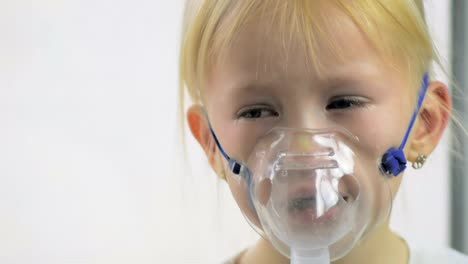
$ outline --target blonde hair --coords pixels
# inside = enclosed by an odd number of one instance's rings
[[[432,61],[440,63],[426,23],[422,0],[361,0],[357,1],[341,0],[188,0],[186,4],[180,59],[180,98],[181,114],[185,108],[184,102],[187,89],[191,100],[196,103],[201,103],[200,91],[204,84],[207,73],[215,60],[219,60],[245,24],[254,19],[262,18],[270,21],[272,26],[285,42],[290,41],[293,36],[301,41],[315,70],[320,71],[320,63],[313,60],[319,52],[317,43],[317,39],[328,41],[329,45],[335,49],[338,57],[340,53],[339,45],[333,42],[332,32],[326,28],[333,20],[323,15],[321,11],[324,5],[331,5],[348,16],[367,37],[382,57],[392,58],[402,62],[408,72],[408,76],[413,76],[412,86],[419,87],[423,74],[431,68]]]

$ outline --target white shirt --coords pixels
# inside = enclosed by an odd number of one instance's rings
[[[415,247],[409,243],[408,244],[410,251],[410,264],[468,264],[468,256],[461,253],[455,250],[448,248],[437,248],[433,249],[429,248],[421,248]],[[235,257],[226,261],[222,264],[235,264],[235,262],[240,256],[240,254]]]
[[[420,249],[416,248],[412,248],[410,245],[410,264],[454,264],[468,264],[468,256],[449,248],[437,248],[433,249],[429,248],[422,248]]]

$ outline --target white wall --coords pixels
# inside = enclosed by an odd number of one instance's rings
[[[189,137],[188,146],[193,168],[183,171],[181,154],[176,148],[178,140],[176,129],[177,52],[182,8],[182,1],[112,1],[108,0],[42,1],[8,0],[0,3],[0,263],[214,263],[244,247],[256,237],[241,217],[224,184],[217,183],[213,174],[209,171],[200,148]],[[412,238],[423,238],[427,243],[444,245],[448,243],[448,182],[447,139],[423,170],[406,177],[405,187],[398,199],[394,220],[395,228]],[[448,57],[449,1],[431,0],[429,20],[433,26],[444,57]]]

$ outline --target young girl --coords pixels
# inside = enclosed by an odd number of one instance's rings
[[[426,24],[421,0],[383,0],[361,1],[337,0],[202,0],[188,2],[181,54],[181,95],[187,90],[194,104],[187,110],[187,120],[192,133],[203,149],[214,171],[227,182],[240,209],[249,223],[263,238],[227,263],[336,263],[468,263],[468,258],[452,250],[441,253],[412,251],[405,241],[390,230],[388,220],[393,198],[397,192],[408,161],[416,168],[420,168],[437,145],[448,123],[452,108],[451,99],[446,85],[431,79],[431,64],[438,61]]]

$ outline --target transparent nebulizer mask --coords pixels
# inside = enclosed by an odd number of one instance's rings
[[[239,172],[234,168],[229,176],[238,190],[236,200],[248,202],[243,212],[249,222],[267,238],[280,253],[291,258],[293,263],[327,263],[348,253],[378,214],[378,219],[385,219],[390,211],[391,199],[390,190],[376,163],[378,157],[369,157],[359,151],[359,140],[343,129],[314,130],[306,129],[275,128],[259,140],[246,163],[239,163]]]
[[[266,239],[282,254],[290,258],[292,264],[311,263],[329,263],[346,255],[366,233],[378,224],[386,220],[391,209],[392,197],[386,175],[398,176],[406,167],[406,161],[403,150],[423,101],[428,85],[428,76],[426,73],[416,109],[400,149],[391,149],[382,156],[374,156],[362,148],[359,139],[343,128],[310,129],[275,127],[257,141],[247,160],[241,161],[232,158],[226,153],[212,130],[216,143],[227,160],[230,172],[227,177],[235,198],[247,220],[256,231]]]

